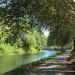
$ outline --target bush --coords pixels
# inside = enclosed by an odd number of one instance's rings
[[[14,46],[12,46],[9,44],[1,44],[0,47],[0,53],[6,55],[10,55],[19,54],[23,54],[24,52],[22,48],[19,48],[19,49]]]

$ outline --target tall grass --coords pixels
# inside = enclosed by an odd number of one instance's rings
[[[24,54],[24,50],[22,48],[18,48],[14,46],[12,46],[9,44],[1,44],[0,47],[0,55],[9,55],[20,54]]]

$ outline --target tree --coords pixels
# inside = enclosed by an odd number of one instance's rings
[[[74,26],[75,20],[74,21],[75,15],[75,5],[74,7],[75,3],[71,0],[57,0],[59,1],[55,0],[37,0],[39,1],[35,0],[11,0],[8,5],[8,2],[7,5],[4,7],[0,8],[2,10],[1,13],[1,17],[3,20],[5,24],[6,25],[10,28],[11,32],[12,35],[13,33],[12,37],[8,37],[10,38],[14,38],[10,40],[13,40],[13,43],[15,43],[17,39],[20,35],[20,30],[22,31],[24,26],[26,28],[23,29],[29,30],[31,29],[29,28],[36,26],[33,24],[34,25],[28,23],[31,23],[29,22],[27,23],[25,20],[27,16],[34,16],[38,19],[42,21],[46,26],[50,28],[50,33],[49,40],[52,41],[51,43],[53,42],[54,45],[60,45],[62,47],[66,45],[68,43],[70,43],[70,41],[74,40],[74,48],[75,46],[75,32],[74,34],[75,30],[74,31],[75,27],[75,24]],[[51,42],[48,42],[48,46],[49,44]],[[24,24],[26,25],[23,25]]]
[[[0,36],[3,40],[1,41],[4,43],[9,44],[13,46],[15,46],[19,48],[22,48],[28,52],[28,50],[31,51],[31,50],[35,51],[37,48],[37,51],[41,49],[41,45],[42,47],[44,46],[41,40],[42,38],[40,37],[42,29],[41,31],[42,24],[40,20],[40,23],[39,21],[36,21],[36,18],[33,20],[31,20],[35,17],[34,12],[32,12],[34,8],[33,5],[34,7],[33,3],[34,5],[36,1],[37,4],[37,1],[29,0],[12,0],[9,2],[5,2],[5,6],[0,7],[1,13],[0,19],[1,25],[0,23],[1,32]],[[36,25],[35,21],[36,22],[38,23]],[[35,29],[36,27],[36,31]],[[37,19],[38,20],[38,17]]]
[[[68,43],[69,43],[74,40],[74,45],[75,48],[75,42],[74,38],[75,40],[75,32],[74,34],[75,30],[74,31],[75,27],[75,24],[74,26],[75,20],[74,21],[75,15],[75,5],[74,7],[75,3],[71,0],[62,0],[64,1],[60,0],[56,1],[58,0],[46,0],[41,3],[44,3],[44,6],[40,8],[42,10],[39,10],[34,14],[36,15],[43,21],[44,21],[45,24],[49,27],[50,27],[50,34],[49,39],[50,37],[49,41],[50,40],[52,39],[52,43],[53,42],[57,45],[61,45],[62,47]],[[39,7],[37,8],[39,9]],[[40,3],[39,4],[40,6]]]

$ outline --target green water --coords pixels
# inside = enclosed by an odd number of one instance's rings
[[[46,57],[51,56],[57,53],[54,51],[45,51],[43,52],[38,54],[32,55],[16,55],[10,56],[12,55],[8,56],[0,56],[0,74],[2,74],[17,68],[25,64],[31,63],[32,62],[40,60]]]

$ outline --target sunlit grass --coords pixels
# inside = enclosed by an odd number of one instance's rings
[[[0,47],[0,55],[9,55],[20,54],[24,54],[24,50],[22,48],[18,48],[14,46],[12,46],[9,44],[1,44]]]
[[[37,50],[34,46],[30,46],[32,47],[28,50],[24,50],[23,48],[19,48],[15,46],[11,46],[10,44],[4,44],[4,43],[0,45],[0,55],[10,55],[23,54],[34,54],[40,52],[40,50]]]

